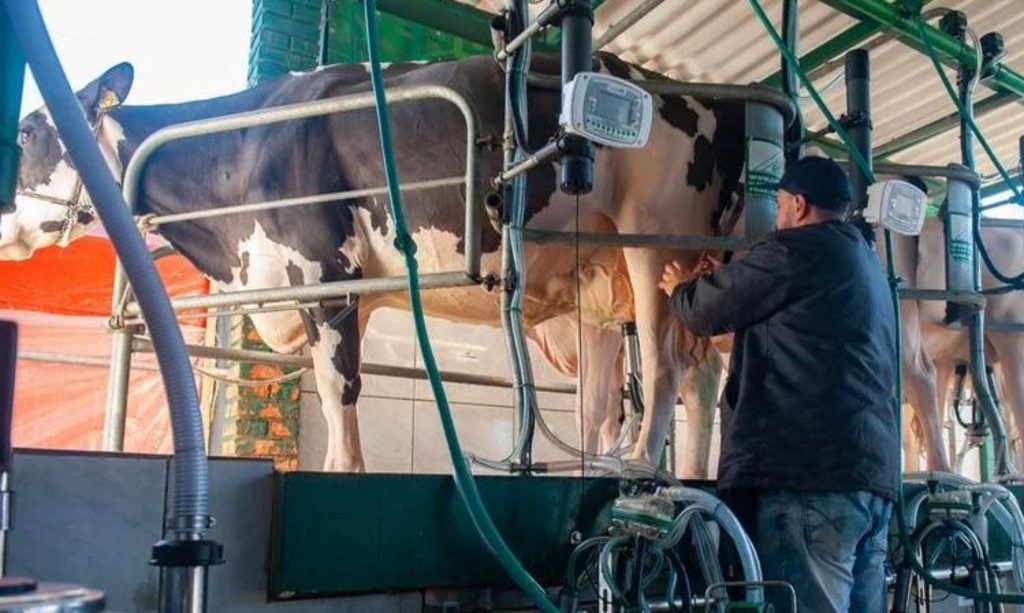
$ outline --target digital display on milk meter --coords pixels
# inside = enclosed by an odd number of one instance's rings
[[[928,200],[926,195],[916,187],[907,182],[899,180],[889,180],[871,185],[868,189],[868,204],[863,215],[868,222],[882,225],[895,232],[906,235],[916,235],[921,232],[927,211]]]
[[[653,105],[651,95],[633,83],[611,76],[588,72],[579,74],[563,89],[563,103],[560,124],[567,133],[578,135],[595,142],[614,147],[639,148],[645,146],[650,133]]]

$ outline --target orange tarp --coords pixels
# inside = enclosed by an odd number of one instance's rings
[[[88,235],[64,249],[50,248],[39,251],[29,261],[0,263],[0,318],[18,322],[20,359],[17,365],[13,443],[20,447],[81,450],[98,450],[102,448],[103,417],[107,383],[110,336],[103,326],[110,313],[115,257],[108,238]],[[128,452],[170,453],[171,438],[162,381],[152,356],[135,354],[131,377],[125,447]],[[171,296],[208,293],[208,282],[180,255],[158,259],[157,267]],[[202,319],[182,321],[186,343],[203,343]],[[49,353],[82,358],[95,364],[69,364],[47,359]],[[158,245],[158,239],[149,237],[150,247]]]
[[[109,316],[115,263],[114,251],[108,239],[95,236],[85,236],[63,249],[52,247],[38,251],[30,260],[15,262],[0,262],[0,309],[32,311],[69,315],[102,315]],[[157,260],[157,267],[171,296],[208,292],[207,282],[189,262],[178,254]]]

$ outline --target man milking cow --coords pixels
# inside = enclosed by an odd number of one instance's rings
[[[743,258],[693,275],[676,263],[667,264],[660,287],[670,298],[670,310],[693,332],[708,336],[736,332],[729,373],[721,404],[722,434],[718,487],[754,539],[767,579],[783,580],[795,586],[800,611],[883,611],[885,604],[884,562],[888,524],[898,485],[899,447],[892,385],[896,376],[894,318],[887,283],[874,250],[845,219],[851,198],[846,173],[830,159],[809,157],[790,165],[778,186],[778,231],[755,244]],[[790,610],[783,592],[774,596],[777,610]]]

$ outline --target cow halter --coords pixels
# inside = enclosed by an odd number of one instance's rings
[[[98,215],[95,208],[90,199],[83,199],[84,186],[81,174],[76,169],[76,178],[69,197],[64,199],[29,190],[16,190],[16,195],[23,196],[56,205],[66,207],[66,213],[59,230],[59,236],[56,244],[61,247],[65,247],[70,243],[72,231],[79,225],[82,216],[87,215],[95,219]],[[106,107],[98,109],[96,121],[92,127],[92,134],[98,141],[103,119],[104,120]]]

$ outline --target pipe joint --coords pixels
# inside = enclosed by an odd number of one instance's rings
[[[557,8],[556,18],[567,16],[584,17],[593,25],[594,19],[594,9],[591,0],[553,0],[552,5],[544,12]],[[537,20],[540,21],[540,16]]]
[[[866,111],[861,110],[859,111],[853,111],[840,117],[839,122],[842,127],[848,130],[857,127],[865,127],[870,130],[873,130],[873,122],[870,113]]]

